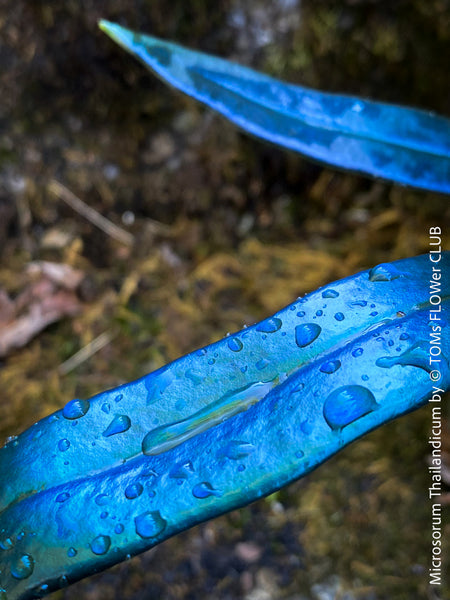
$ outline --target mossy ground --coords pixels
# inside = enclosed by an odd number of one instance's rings
[[[85,397],[142,375],[176,357],[268,315],[297,297],[327,282],[381,262],[427,252],[429,227],[440,226],[446,234],[445,247],[449,249],[450,207],[446,198],[334,171],[245,136],[222,119],[158,82],[96,28],[100,16],[225,57],[232,57],[286,79],[321,89],[351,93],[448,113],[450,93],[447,62],[450,47],[449,4],[446,0],[381,3],[362,0],[282,2],[135,1],[29,2],[6,0],[0,8],[1,53],[0,224],[0,284],[14,297],[26,282],[25,267],[31,260],[54,260],[83,270],[85,278],[79,293],[83,308],[79,316],[53,324],[22,349],[3,359],[0,372],[0,425],[2,438],[20,431],[74,397]],[[313,600],[324,598],[394,600],[449,598],[449,581],[439,589],[429,587],[427,577],[431,550],[427,468],[429,413],[426,408],[380,429],[341,453],[311,475],[267,499],[185,533],[128,562],[57,593],[54,598],[184,599]],[[134,246],[127,247],[101,232],[48,191],[55,178],[98,211],[133,234]],[[58,366],[104,331],[114,340],[67,375]],[[449,538],[449,505],[444,512],[443,534]],[[450,572],[448,542],[443,574]],[[48,240],[62,237],[64,246]]]

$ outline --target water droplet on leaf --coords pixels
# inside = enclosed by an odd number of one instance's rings
[[[64,407],[62,411],[63,417],[69,420],[74,420],[84,416],[88,412],[90,405],[88,400],[75,399],[68,402]]]
[[[91,541],[90,546],[93,553],[97,555],[103,555],[107,553],[110,547],[111,543],[110,537],[106,535],[99,535]]]
[[[338,370],[341,366],[341,362],[338,360],[331,360],[321,365],[320,370],[322,372],[327,374],[331,374]]]
[[[232,337],[234,338],[229,338],[227,341],[228,348],[234,352],[239,352],[243,347],[243,343],[237,338]]]
[[[323,292],[322,293],[322,297],[325,298],[335,298],[339,296],[339,292],[338,292],[333,289],[328,289]]]
[[[222,492],[216,489],[208,482],[202,482],[195,485],[192,491],[194,497],[201,499],[207,498],[211,496],[222,497]]]
[[[139,482],[131,484],[125,489],[125,494],[126,498],[130,499],[134,499],[138,497],[142,494],[143,490],[143,487]]]
[[[116,415],[102,435],[105,437],[109,437],[113,435],[127,431],[131,426],[131,422],[130,418],[126,415]]]
[[[261,322],[256,328],[257,332],[269,333],[273,333],[279,330],[282,326],[282,322],[279,318],[275,317],[271,317]]]
[[[314,323],[308,323],[296,326],[295,331],[295,338],[296,344],[300,347],[305,347],[312,343],[320,335],[321,331],[321,327]]]
[[[70,446],[70,444],[69,440],[68,440],[64,438],[64,439],[59,440],[58,445],[58,449],[62,452],[63,452],[67,451]]]
[[[329,426],[334,430],[339,430],[372,411],[377,407],[375,398],[371,391],[362,386],[356,385],[348,385],[336,389],[328,396],[324,403],[323,412],[324,417]]]
[[[33,572],[34,568],[34,560],[30,554],[24,554],[15,562],[11,568],[11,575],[15,578],[21,580],[28,578]]]
[[[140,537],[144,539],[156,537],[158,535],[166,528],[166,521],[162,517],[159,511],[147,511],[135,518],[135,526],[136,532]]]

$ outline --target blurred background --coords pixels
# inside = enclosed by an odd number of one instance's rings
[[[450,1],[444,0],[379,2],[374,0],[183,1],[67,0],[63,2],[4,0],[0,3],[0,443],[76,397],[86,397],[141,376],[184,354],[261,319],[320,285],[382,262],[428,252],[428,227],[441,226],[449,250],[450,205],[445,197],[331,170],[247,136],[217,115],[163,85],[96,28],[101,17],[263,70],[277,77],[311,87],[424,108],[449,116]],[[365,437],[304,479],[270,497],[177,536],[141,556],[54,594],[53,599],[276,600],[397,600],[450,598],[449,582],[438,591],[427,586],[430,551],[429,475],[427,469],[430,414],[426,407]],[[450,434],[447,420],[444,537],[449,535]],[[450,572],[448,547],[442,573]]]

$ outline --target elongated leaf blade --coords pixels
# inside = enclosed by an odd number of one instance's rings
[[[179,359],[144,378],[86,400],[70,401],[63,409],[39,422],[0,450],[0,586],[11,600],[44,594],[147,549],[186,528],[267,495],[314,469],[344,446],[378,426],[425,403],[435,387],[442,392],[450,387],[450,336],[438,335],[441,349],[440,380],[433,382],[430,377],[429,347],[430,325],[448,326],[450,321],[450,290],[447,283],[438,291],[442,298],[439,321],[430,321],[429,285],[432,268],[427,255],[385,264],[332,284],[294,302],[270,318]],[[450,253],[444,253],[439,264],[442,273],[450,272]]]
[[[296,151],[327,164],[407,185],[450,194],[450,120],[422,110],[365,100],[355,97],[325,93],[283,82],[237,64],[124,28],[117,24],[102,20],[99,25],[102,30],[169,84],[213,108],[251,134]]]

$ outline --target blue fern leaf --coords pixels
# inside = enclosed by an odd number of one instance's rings
[[[286,83],[237,64],[124,28],[117,24],[102,20],[99,24],[101,29],[121,46],[139,59],[166,82],[213,108],[251,134],[333,166],[416,187],[443,193],[450,193],[450,120],[426,111],[376,102],[348,96],[325,93]]]
[[[427,255],[381,265],[329,285],[294,302],[271,317],[179,359],[142,378],[89,399],[72,399],[64,408],[34,425],[0,450],[0,597],[15,600],[40,596],[143,551],[189,527],[260,498],[305,475],[349,443],[377,427],[426,403],[434,390],[441,394],[450,387],[450,338],[447,333],[450,320],[450,290],[448,282],[438,286],[441,299],[439,320],[430,320],[429,284],[432,267]],[[430,330],[440,344],[439,377],[433,381],[429,358]],[[450,252],[441,254],[440,273],[450,272]]]

